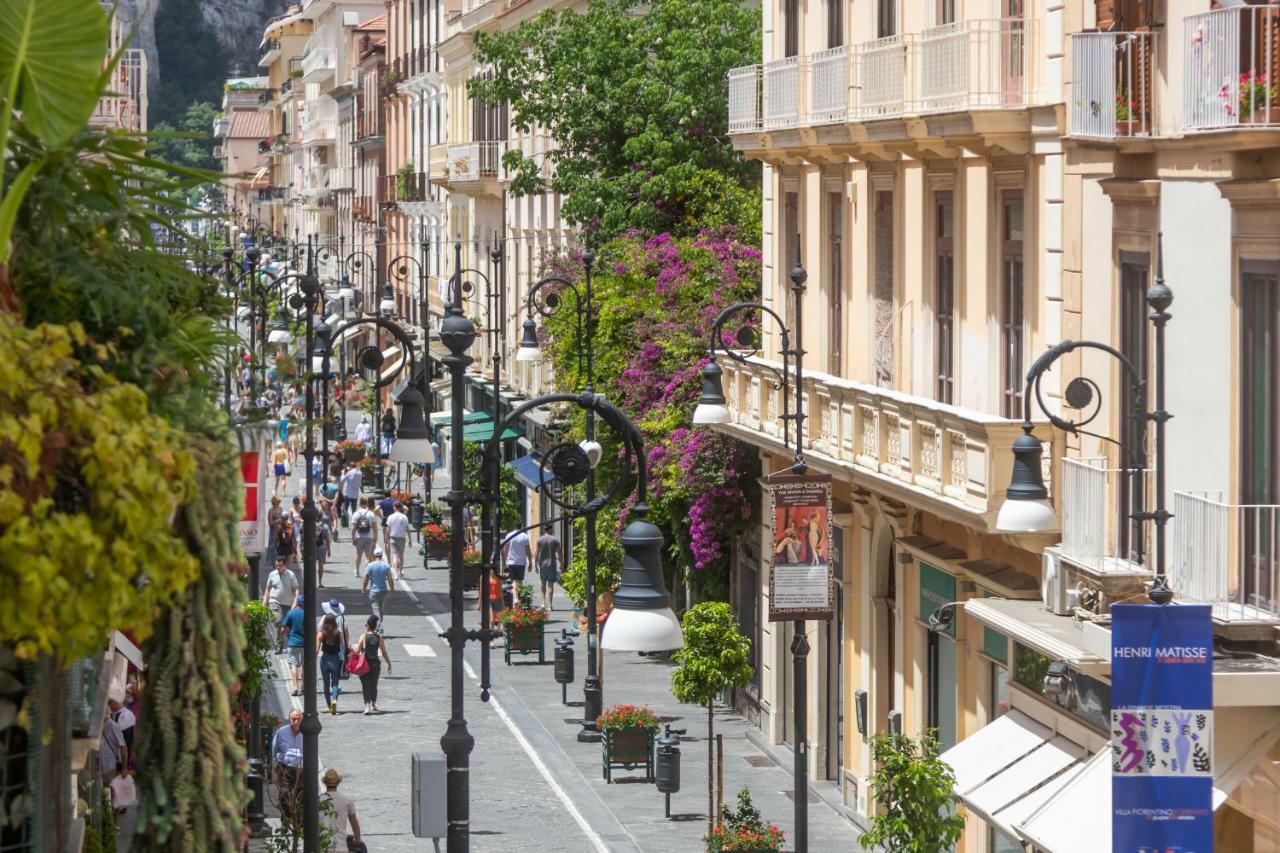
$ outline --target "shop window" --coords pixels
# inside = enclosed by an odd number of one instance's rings
[[[1063,677],[1051,679],[1052,687],[1046,688],[1046,679],[1055,660],[1029,647],[1014,643],[1014,680],[1017,684],[1070,714],[1077,719],[1103,732],[1109,728],[1110,702],[1110,685],[1069,668]]]

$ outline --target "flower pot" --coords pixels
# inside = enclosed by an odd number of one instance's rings
[[[632,770],[643,766],[645,770],[645,782],[654,781],[654,730],[645,728],[628,728],[626,729],[607,729],[602,732],[603,775],[607,783],[612,783],[612,770],[617,769]]]
[[[1268,107],[1260,107],[1247,113],[1242,116],[1243,123],[1248,124],[1269,124],[1273,125],[1280,124],[1280,106],[1272,106]]]
[[[510,665],[512,654],[524,655],[537,654],[539,663],[545,663],[544,623],[540,623],[530,626],[504,626],[505,639],[504,658],[506,663]]]
[[[428,542],[426,546],[427,554],[430,559],[437,560],[447,559],[451,544],[447,542],[437,543]]]

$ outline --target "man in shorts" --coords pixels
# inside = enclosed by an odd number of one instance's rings
[[[296,575],[287,567],[287,557],[276,558],[276,566],[266,580],[262,601],[271,611],[273,623],[278,633],[283,618],[292,605],[300,589]],[[283,643],[277,642],[277,654],[283,650]]]
[[[404,561],[409,525],[409,520],[402,503],[397,502],[394,506],[392,513],[386,518],[387,539],[390,545],[391,563],[396,573],[396,579],[402,579],[404,571]]]
[[[280,641],[288,640],[288,658],[292,688],[292,696],[301,696],[301,677],[305,639],[303,601],[303,596],[299,594],[293,606],[286,614],[280,625]]]
[[[526,531],[520,530],[508,534],[503,543],[503,553],[508,577],[515,583],[514,594],[518,600],[528,566],[530,547],[530,537]]]
[[[361,505],[352,515],[351,519],[352,541],[355,546],[356,553],[355,562],[355,577],[361,577],[361,567],[372,558],[376,542],[376,534],[378,523],[375,513],[369,508],[372,498],[365,498]]]

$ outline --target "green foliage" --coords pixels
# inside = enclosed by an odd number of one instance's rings
[[[98,347],[99,358],[84,366],[73,357],[73,350],[88,345],[82,328],[45,325],[30,330],[17,325],[15,316],[0,312],[0,529],[0,582],[7,591],[0,599],[0,642],[11,644],[22,658],[44,651],[68,660],[101,648],[104,636],[116,629],[149,633],[152,616],[196,576],[196,563],[173,532],[170,515],[194,490],[194,464],[177,432],[149,409],[146,396],[136,387],[118,383],[102,372],[111,350]],[[83,387],[80,370],[96,378],[96,387]]]
[[[877,769],[869,782],[879,807],[871,821],[871,829],[860,838],[861,847],[915,853],[944,853],[951,850],[963,831],[964,819],[953,811],[952,789],[955,779],[952,769],[939,758],[940,747],[932,733],[925,733],[917,740],[905,735],[881,733],[871,740],[872,757]]]
[[[554,169],[549,188],[566,196],[561,212],[566,220],[583,228],[594,245],[632,229],[692,234],[705,225],[697,219],[709,205],[691,203],[711,180],[707,171],[759,196],[759,165],[740,158],[727,136],[727,71],[760,61],[760,8],[730,0],[592,0],[584,8],[550,10],[512,30],[475,34],[476,63],[493,67],[493,76],[471,79],[471,97],[490,102],[509,101],[513,125],[519,130],[545,129],[555,140],[556,150],[546,155]],[[511,148],[504,156],[504,166],[513,173],[511,191],[519,196],[544,190],[544,163]],[[719,213],[729,214],[744,206],[729,202]],[[759,228],[758,213],[754,224],[734,221],[737,226]]]
[[[297,853],[302,841],[301,827],[291,825],[289,821],[284,821],[273,830],[264,840],[266,853]],[[336,832],[328,827],[327,819],[336,814],[332,798],[322,793],[319,803],[319,813],[321,817],[319,833],[319,853],[337,853],[338,836]]]
[[[620,583],[623,551],[618,537],[603,534],[619,528],[616,511],[605,510],[598,514],[597,521],[599,534],[597,543],[596,587],[597,595],[614,591]],[[586,553],[584,548],[575,548],[569,564],[561,574],[560,582],[571,600],[581,609],[586,604]],[[585,542],[586,520],[582,518],[575,520],[575,541]]]
[[[199,559],[199,575],[173,606],[163,610],[144,652],[148,662],[148,701],[144,703],[137,734],[139,813],[132,850],[142,853],[177,850],[236,851],[243,833],[242,810],[247,800],[244,752],[235,740],[231,700],[245,666],[243,651],[245,639],[237,609],[244,590],[237,574],[243,572],[237,526],[244,496],[235,451],[226,440],[205,440],[192,445],[200,480],[192,499],[182,508],[177,523],[188,551]]]
[[[499,464],[499,474],[502,479],[500,494],[500,513],[502,529],[507,532],[523,525],[519,507],[519,486],[509,472],[502,470],[506,467]],[[481,473],[484,455],[484,444],[468,441],[463,444],[464,491],[475,493],[483,492]]]
[[[244,667],[240,674],[240,695],[247,699],[259,696],[271,667],[271,656],[275,645],[269,634],[272,623],[272,615],[268,607],[256,600],[246,602],[242,605],[244,640],[243,647]]]
[[[156,156],[164,161],[182,166],[203,169],[216,169],[219,165],[212,155],[215,144],[212,131],[217,107],[210,101],[198,101],[189,105],[183,113],[177,127],[165,121],[155,123],[148,136],[154,144]]]
[[[781,850],[785,839],[783,833],[776,825],[766,824],[752,800],[749,789],[743,787],[737,797],[738,808],[724,807],[721,820],[706,839],[708,853],[728,853],[732,851],[749,851],[756,853]]]
[[[724,602],[704,602],[694,606],[684,613],[682,620],[684,647],[673,655],[678,667],[672,671],[672,693],[679,701],[709,706],[723,690],[747,686],[755,673],[749,662],[750,640],[740,632],[729,605]]]

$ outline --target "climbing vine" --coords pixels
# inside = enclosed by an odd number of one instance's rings
[[[244,750],[236,743],[230,699],[240,689],[239,676],[244,666],[240,575],[243,571],[237,529],[242,491],[231,446],[224,441],[208,439],[193,443],[193,455],[199,464],[199,487],[181,511],[176,525],[189,552],[199,559],[199,578],[188,586],[173,607],[165,609],[143,651],[148,659],[148,698],[138,724],[139,788],[139,816],[133,851],[232,851],[238,849],[244,830],[241,813],[246,800]]]

